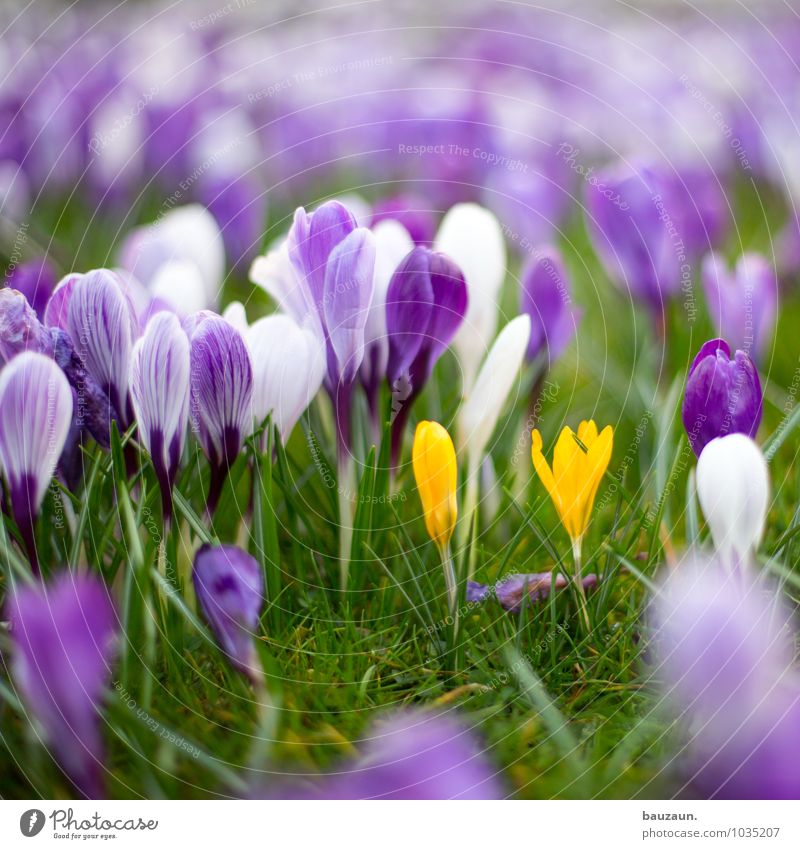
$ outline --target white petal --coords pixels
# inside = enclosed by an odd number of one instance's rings
[[[186,316],[204,309],[207,303],[205,284],[202,275],[194,262],[183,260],[174,260],[167,262],[158,268],[151,279],[148,288],[153,297],[159,298],[165,301],[181,316]]]
[[[456,204],[449,210],[442,222],[435,241],[435,249],[449,255],[456,263],[464,274],[468,289],[468,306],[464,322],[454,338],[453,347],[459,359],[463,374],[464,394],[468,395],[481,361],[493,339],[497,327],[499,292],[506,273],[506,254],[503,234],[499,221],[493,213],[474,203]]]
[[[729,565],[733,565],[731,558],[744,558],[755,552],[763,536],[769,497],[769,478],[767,465],[763,454],[755,442],[743,434],[735,433],[710,441],[703,450],[697,463],[697,489],[699,501],[709,526],[715,547]]]
[[[316,306],[309,302],[306,288],[298,276],[290,260],[286,242],[282,242],[271,248],[265,255],[257,257],[252,263],[249,276],[251,281],[262,289],[274,300],[281,310],[291,316],[297,323],[302,324],[310,320],[318,324],[320,336],[322,331]]]
[[[467,451],[471,468],[477,468],[484,454],[486,447],[517,378],[525,356],[530,334],[530,318],[526,315],[520,315],[507,324],[499,334],[480,371],[471,393],[462,406],[459,416],[459,434],[462,448]]]
[[[238,330],[244,337],[249,329],[249,326],[244,305],[238,301],[232,301],[225,309],[222,314],[222,317]]]

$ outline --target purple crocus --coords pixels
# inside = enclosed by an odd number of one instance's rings
[[[635,299],[646,304],[659,321],[666,301],[681,289],[681,264],[676,244],[681,239],[676,224],[666,205],[671,194],[669,185],[658,169],[645,165],[635,168],[616,164],[594,174],[587,189],[588,225],[593,244],[608,274],[616,285]]]
[[[713,339],[703,345],[693,362],[687,379],[682,412],[682,420],[694,452],[698,457],[708,441],[726,434],[738,432],[755,438],[761,420],[763,398],[758,372],[753,362],[745,352],[737,350],[731,360],[729,345],[722,339]]]
[[[345,206],[332,200],[322,205],[310,215],[301,207],[296,212],[287,240],[289,258],[300,280],[307,315],[297,317],[302,325],[310,318],[325,342],[327,355],[327,370],[326,385],[334,404],[340,453],[345,453],[351,444],[350,410],[353,383],[364,355],[364,332],[374,288],[375,247],[372,233],[364,228],[357,227],[355,218]]]
[[[519,613],[522,608],[522,604],[526,591],[531,603],[539,602],[549,597],[553,589],[557,592],[567,587],[570,581],[562,574],[557,572],[554,579],[552,572],[524,574],[518,573],[502,578],[493,587],[468,580],[466,597],[469,603],[481,603],[490,598],[493,592],[502,607],[508,612]],[[584,590],[594,589],[599,581],[595,574],[588,574],[582,578]]]
[[[533,361],[542,353],[547,352],[547,367],[552,367],[575,334],[581,313],[571,307],[570,282],[558,250],[551,246],[544,246],[537,249],[526,265],[521,275],[520,312],[530,315],[531,321],[531,331],[527,354],[528,360]]]
[[[116,617],[106,589],[98,579],[85,575],[63,572],[47,586],[27,586],[10,595],[8,609],[13,649],[12,676],[32,715],[43,728],[45,741],[59,764],[80,792],[88,798],[101,798],[104,794],[103,770],[104,748],[101,733],[99,710],[110,674],[110,665],[115,649]]]
[[[307,798],[333,800],[365,800],[370,799],[393,800],[486,800],[504,798],[504,792],[498,769],[494,767],[471,730],[456,719],[444,715],[416,710],[405,710],[373,726],[362,753],[352,764],[340,766],[338,771],[309,786],[296,785],[283,788],[276,795],[283,798]]]
[[[56,285],[56,277],[52,267],[46,258],[39,258],[16,266],[13,272],[7,279],[7,285],[23,293],[41,321],[46,305]]]
[[[41,324],[35,312],[22,292],[12,288],[1,288],[0,293],[0,362],[10,360],[19,353],[26,350],[45,352],[48,346],[48,333]]]
[[[228,471],[240,452],[245,438],[251,433],[253,420],[252,402],[253,376],[251,360],[245,343],[240,333],[225,319],[212,314],[197,322],[190,336],[190,412],[193,432],[197,434],[210,465],[211,473],[207,505],[208,515],[213,515]]]
[[[232,664],[251,678],[259,674],[253,640],[258,628],[259,620],[264,601],[264,579],[262,569],[253,557],[238,547],[229,545],[213,546],[206,544],[199,549],[194,559],[193,582],[198,602],[221,647]]]
[[[54,289],[46,305],[43,317],[43,322],[47,327],[56,328],[68,331],[69,302],[75,285],[82,275],[78,274],[68,274],[60,280]]]
[[[762,355],[774,328],[777,310],[777,280],[775,272],[767,260],[762,255],[755,253],[742,253],[732,273],[722,257],[713,253],[705,258],[702,267],[702,281],[711,318],[719,334],[730,340],[734,347],[742,350],[757,360]]]
[[[189,410],[190,347],[188,338],[176,316],[169,312],[160,312],[153,316],[133,350],[130,383],[130,391],[138,425],[138,435],[151,458],[161,491],[164,522],[169,525],[172,514],[172,501],[171,494],[184,446]]]
[[[88,372],[107,395],[123,433],[133,424],[133,412],[129,391],[129,379],[131,352],[139,331],[135,310],[118,275],[106,269],[98,269],[82,275],[72,285],[68,299],[66,328],[80,357]]]
[[[665,578],[653,603],[653,616],[659,664],[653,676],[664,682],[665,694],[689,736],[682,765],[686,780],[708,797],[743,799],[798,799],[800,792],[800,680],[794,667],[790,617],[775,590],[749,570],[735,573],[701,555],[689,555]]]
[[[407,231],[416,245],[430,246],[434,239],[436,228],[436,214],[423,197],[407,193],[393,196],[377,202],[374,206],[372,212],[372,227],[384,220],[397,220]]]
[[[27,351],[13,358],[0,373],[0,466],[7,483],[13,516],[27,550],[33,572],[39,574],[39,568],[34,532],[35,521],[67,438],[72,418],[73,406],[72,392],[66,377],[53,360],[43,354]]]
[[[392,394],[392,457],[394,466],[399,460],[403,433],[414,401],[422,391],[438,359],[450,343],[462,322],[467,309],[467,287],[462,272],[448,256],[423,247],[415,247],[399,266],[392,277],[386,297],[386,324],[389,337],[389,354],[387,366],[387,377]]]

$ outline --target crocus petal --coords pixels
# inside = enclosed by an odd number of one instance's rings
[[[562,507],[560,495],[552,471],[543,454],[542,450],[543,446],[541,434],[537,429],[533,429],[531,434],[532,440],[532,460],[536,473],[546,490],[558,512],[561,516]]]
[[[8,361],[19,353],[28,350],[45,353],[49,346],[49,335],[26,298],[21,292],[11,288],[1,288],[0,293],[0,361]]]
[[[245,551],[230,545],[217,546],[205,545],[200,548],[195,557],[192,577],[197,600],[222,649],[235,667],[251,677],[259,675],[253,641],[257,631],[260,615],[264,601],[264,579],[262,569],[256,560]]]
[[[463,405],[459,414],[459,430],[462,448],[466,451],[470,466],[476,471],[485,452],[488,442],[496,426],[522,365],[528,345],[531,324],[528,315],[520,315],[507,324],[499,334],[482,367],[469,396]]]
[[[462,369],[464,395],[468,395],[477,374],[479,365],[495,335],[498,316],[500,288],[506,272],[506,252],[501,226],[493,213],[473,203],[454,205],[444,217],[435,240],[435,248],[450,257],[464,274],[468,291],[468,304],[465,319],[452,342]]]
[[[711,440],[702,451],[697,466],[697,494],[721,560],[731,568],[744,561],[757,550],[763,536],[769,499],[769,475],[766,461],[762,452],[753,440],[742,434],[736,433]]]
[[[352,382],[361,364],[364,352],[364,330],[373,294],[375,254],[374,238],[369,230],[359,228],[353,231],[332,250],[326,266],[324,281],[323,318],[336,366],[336,373],[328,373],[331,384]]]
[[[526,593],[531,603],[536,603],[547,599],[553,590],[559,591],[567,587],[568,581],[562,573],[557,573],[554,578],[552,572],[524,574],[518,573],[500,579],[492,588],[472,581],[468,583],[467,602],[479,603],[488,599],[493,592],[503,609],[511,613],[520,613]],[[592,573],[583,577],[582,582],[585,590],[593,589],[598,584],[598,577]]]
[[[162,492],[164,506],[169,516],[169,493],[173,484],[183,450],[189,411],[189,387],[190,365],[189,341],[176,316],[168,311],[155,314],[148,324],[143,337],[135,345],[132,358],[130,381],[131,396],[138,424],[138,434],[152,459]]]
[[[111,271],[100,269],[86,274],[76,281],[69,299],[67,328],[76,350],[92,377],[108,396],[120,422],[122,430],[126,430],[133,420],[128,390],[131,351],[138,332],[135,310],[123,290],[119,278]]]
[[[244,336],[245,336],[249,328],[249,323],[244,305],[238,301],[232,301],[225,309],[222,314],[222,317]]]
[[[29,709],[41,725],[47,742],[63,769],[81,792],[90,799],[103,796],[102,765],[104,755],[98,711],[110,676],[110,665],[115,649],[116,619],[107,590],[97,578],[71,573],[62,573],[50,586],[24,587],[10,595],[8,615],[12,624],[13,661],[12,666],[13,680],[20,690]]]
[[[270,296],[282,310],[301,324],[312,320],[317,327],[318,336],[323,337],[322,328],[317,306],[306,286],[303,278],[299,276],[289,257],[287,242],[285,240],[264,255],[255,259],[250,270],[250,279]]]
[[[68,331],[68,303],[75,285],[82,275],[78,274],[69,274],[59,281],[49,299],[45,310],[43,322],[48,327],[53,327]]]
[[[180,316],[185,316],[205,308],[210,303],[214,303],[208,297],[202,273],[195,261],[184,260],[170,260],[162,265],[153,273],[147,288],[152,298],[168,304],[170,308]]]
[[[318,391],[324,378],[326,366],[324,351],[317,336],[306,328],[301,327],[289,316],[276,314],[258,320],[249,328],[246,338],[252,359],[254,380],[253,406],[256,425],[259,426],[271,413],[273,423],[278,427],[283,443],[287,441],[297,421]]]
[[[21,292],[26,298],[40,320],[43,318],[46,305],[56,285],[55,273],[46,258],[38,258],[16,266],[13,271],[6,279],[6,286]]]
[[[415,478],[422,503],[426,527],[432,540],[442,548],[449,543],[456,523],[458,510],[456,498],[457,478],[457,465],[455,449],[447,430],[436,422],[423,421],[418,424],[413,445],[412,459]]]

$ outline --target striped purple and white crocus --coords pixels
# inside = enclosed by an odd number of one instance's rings
[[[209,313],[194,319],[190,317],[184,325],[190,329],[190,416],[192,427],[209,461],[211,473],[207,503],[207,514],[213,515],[229,470],[241,451],[244,440],[251,434],[253,419],[253,371],[248,349],[240,333],[222,317]]]
[[[184,447],[189,411],[190,347],[188,338],[177,317],[168,311],[154,314],[133,350],[130,380],[130,391],[138,425],[139,438],[150,456],[161,491],[162,508],[165,525],[170,525],[172,514],[172,490]]]
[[[117,621],[107,590],[97,578],[64,571],[48,585],[25,586],[10,595],[6,612],[11,623],[12,657],[12,678],[31,714],[41,726],[46,744],[66,774],[82,794],[90,799],[104,796],[103,768],[104,752],[99,711],[108,680],[115,648]]]
[[[0,373],[0,466],[7,483],[12,513],[28,554],[32,570],[39,575],[39,565],[34,535],[35,522],[69,432],[73,410],[72,391],[65,375],[52,359],[38,352],[26,351],[13,358]]]

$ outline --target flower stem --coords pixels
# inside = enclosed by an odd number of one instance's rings
[[[353,534],[353,502],[351,494],[354,489],[354,464],[353,459],[349,452],[340,450],[338,467],[339,557],[340,579],[340,588],[343,594],[347,592],[349,583],[349,571]]]
[[[582,577],[582,567],[581,556],[582,538],[573,539],[572,543],[574,566],[574,572],[573,579],[577,594],[580,613],[580,617],[588,635],[591,630],[591,626],[588,614],[587,601],[585,590]]]

